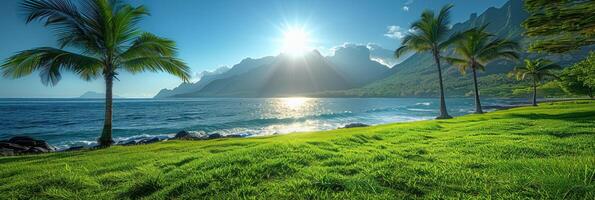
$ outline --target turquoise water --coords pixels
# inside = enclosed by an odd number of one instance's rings
[[[437,115],[437,99],[413,98],[199,98],[197,99],[116,99],[114,103],[114,140],[119,141],[150,137],[170,137],[180,130],[195,131],[203,131],[207,133],[240,134],[255,136],[308,131],[335,129],[350,123],[378,124],[431,119]],[[19,135],[25,135],[45,140],[60,148],[83,145],[94,145],[102,127],[105,102],[101,99],[0,99],[0,140]],[[457,116],[472,113],[474,106],[472,98],[455,98],[447,100],[450,115]],[[483,106],[510,105],[523,100],[513,99],[484,99]]]

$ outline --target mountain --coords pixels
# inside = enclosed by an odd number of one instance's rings
[[[312,51],[301,57],[295,57],[285,54],[281,54],[275,57],[273,62],[259,67],[248,72],[226,78],[215,80],[204,87],[198,92],[179,95],[175,97],[227,96],[228,97],[263,97],[290,96],[330,90],[339,90],[353,88],[358,84],[351,81],[335,66],[331,63],[317,51]]]
[[[100,93],[92,91],[89,91],[78,97],[79,98],[86,98],[101,99],[105,98],[105,93]],[[117,95],[113,95],[112,98],[124,98]]]
[[[360,87],[389,75],[389,68],[371,59],[370,49],[363,45],[345,45],[335,49],[334,55],[325,57],[315,50],[308,53],[301,57],[294,57],[284,54],[256,59],[247,58],[227,71],[217,74],[210,74],[203,76],[197,83],[183,83],[173,90],[163,89],[154,98],[179,97],[213,97],[217,96],[238,97],[292,96],[300,94],[306,94],[334,90],[342,90]]]
[[[364,85],[376,80],[386,77],[388,75],[389,68],[386,66],[371,60],[370,50],[367,46],[359,45],[350,45],[337,48],[334,55],[326,58],[332,64],[331,66],[344,77],[357,85]]]
[[[173,97],[179,95],[197,92],[207,85],[213,81],[230,77],[243,74],[261,66],[272,63],[275,57],[270,56],[257,59],[247,58],[243,60],[239,63],[235,65],[230,69],[226,70],[217,70],[213,71],[219,73],[202,73],[200,80],[194,83],[182,83],[177,87],[171,90],[167,89],[163,89],[153,98],[164,98]]]
[[[382,64],[389,67],[392,67],[402,62],[412,55],[412,53],[409,53],[399,58],[395,58],[394,54],[394,50],[392,50],[386,49],[378,45],[371,43],[365,46],[370,50],[370,60],[372,60]]]
[[[410,96],[437,97],[438,91],[437,70],[431,55],[427,53],[416,53],[390,69],[391,75],[381,80],[376,81],[363,87],[355,89],[314,94],[316,96],[388,96],[393,97]],[[465,22],[454,24],[450,33],[461,32],[473,27],[488,24],[487,30],[495,35],[518,41],[525,47],[531,40],[522,36],[523,30],[521,23],[528,17],[528,13],[524,10],[522,0],[511,0],[499,8],[491,7],[480,15],[473,13]],[[478,73],[479,79],[480,92],[484,96],[510,96],[514,90],[526,87],[526,83],[517,81],[507,77],[506,73],[512,70],[517,63],[506,61],[497,61],[488,65],[486,71]],[[458,69],[443,62],[443,71],[445,91],[447,96],[465,96],[472,95],[472,75],[461,75]],[[521,59],[528,58],[544,57],[565,66],[583,59],[590,49],[561,55],[543,55],[532,53],[521,53]],[[449,51],[444,54],[453,54]]]

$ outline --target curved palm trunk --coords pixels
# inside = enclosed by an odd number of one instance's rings
[[[111,146],[114,142],[112,139],[112,94],[113,80],[113,76],[109,75],[105,75],[106,88],[105,109],[105,114],[103,130],[101,136],[98,141],[100,146],[103,147],[107,147]]]
[[[537,85],[535,79],[533,81],[533,91],[532,104],[533,106],[537,106],[536,95],[537,97]]]
[[[476,70],[475,66],[472,66],[473,76],[474,83],[475,99],[475,103],[476,107],[475,112],[477,114],[482,114],[483,112],[480,101],[477,79]]]
[[[435,119],[448,119],[452,118],[448,113],[446,107],[445,99],[444,95],[443,82],[442,78],[441,67],[438,52],[436,51],[433,52],[435,60],[438,70],[439,79],[440,93],[440,115]]]

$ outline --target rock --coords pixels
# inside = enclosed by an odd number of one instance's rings
[[[49,150],[41,147],[34,147],[30,148],[26,151],[23,153],[45,153],[49,152]]]
[[[12,149],[14,151],[25,151],[29,149],[29,148],[16,144],[7,142],[0,142],[0,148],[7,149]]]
[[[156,137],[149,139],[145,139],[140,141],[137,143],[135,144],[148,144],[155,143],[161,141],[160,138]]]
[[[225,138],[238,138],[243,137],[239,134],[229,134],[231,135],[226,135]]]
[[[63,151],[75,151],[82,150],[86,147],[82,146],[75,146],[71,147]]]
[[[126,141],[119,144],[122,145],[127,146],[131,145],[135,145],[139,143],[138,142],[134,140],[130,140],[132,141]]]
[[[46,141],[42,140],[38,140],[31,138],[33,137],[25,136],[16,136],[11,138],[7,141],[10,143],[16,144],[27,147],[40,147],[48,150],[49,151],[55,151],[55,148],[47,143]]]
[[[207,139],[215,139],[223,137],[222,136],[222,135],[218,133],[215,133],[208,135]]]
[[[238,133],[234,134],[226,135],[223,137],[228,138],[239,138],[251,136],[251,134],[247,133]]]
[[[210,135],[203,131],[180,131],[175,135],[173,139],[190,140],[197,140],[212,139],[214,138],[210,138]],[[216,135],[212,137],[217,137]],[[220,137],[221,137],[220,133],[219,136]]]
[[[4,148],[0,147],[0,156],[14,156],[15,154],[14,150],[12,149]]]
[[[369,125],[361,123],[352,123],[348,124],[341,128],[351,128],[364,127],[368,127]]]
[[[185,131],[181,131],[177,133],[174,137],[174,139],[190,139],[192,138],[192,134],[189,132]]]
[[[16,136],[6,140],[0,141],[0,155],[4,156],[9,155],[16,155],[26,153],[43,153],[52,152],[57,149],[50,145],[46,141],[42,140],[37,140],[27,136]]]

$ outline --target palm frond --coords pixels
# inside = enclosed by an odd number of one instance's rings
[[[140,37],[136,38],[136,40],[132,42],[132,45],[124,52],[119,56],[123,59],[130,59],[138,57],[153,56],[163,56],[170,57],[175,56],[177,50],[175,46],[175,42],[171,40],[159,37],[150,33],[143,33]]]
[[[121,67],[125,70],[132,73],[138,73],[146,71],[157,72],[166,72],[180,78],[185,82],[189,81],[190,77],[191,70],[184,62],[179,59],[174,57],[158,56],[143,56],[125,60],[121,63]]]
[[[85,80],[92,80],[100,76],[102,72],[103,66],[101,61],[95,58],[58,49],[49,47],[42,47],[39,48],[23,51],[9,58],[1,66],[3,76],[11,78],[18,78],[29,75],[35,71],[40,71],[40,76],[43,84],[52,86],[57,84],[61,78],[61,71],[71,71],[78,75]]]
[[[394,54],[395,58],[399,58],[406,53],[411,51],[411,47],[410,49],[409,46],[405,45],[403,45],[401,46],[395,50]]]
[[[448,63],[457,67],[462,74],[465,74],[468,67],[470,67],[470,65],[469,61],[464,59],[452,57],[443,57],[444,60]]]
[[[137,23],[146,15],[148,15],[147,9],[143,6],[135,7],[129,5],[125,5],[120,8],[116,10],[111,22],[113,25],[113,38],[115,45],[118,45],[129,42],[136,38],[136,37],[142,33],[138,30]]]
[[[78,10],[82,10],[76,7],[76,5],[70,1],[66,0],[26,0],[20,5],[26,15],[26,22],[28,23],[36,20],[44,22],[45,26],[50,27],[58,38],[58,41],[61,48],[68,46],[83,47],[91,52],[100,52],[101,46],[97,36],[88,24],[89,19]],[[82,9],[83,14],[86,10]]]
[[[454,4],[448,4],[444,6],[443,6],[440,11],[436,19],[435,20],[436,26],[435,24],[435,29],[437,36],[436,40],[437,39],[439,40],[446,36],[446,31],[447,33],[449,29],[450,19],[450,9],[452,9],[453,5]]]

